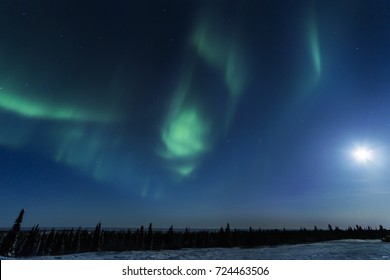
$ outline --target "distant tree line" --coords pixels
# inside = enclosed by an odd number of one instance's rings
[[[7,232],[0,232],[0,255],[19,258],[35,256],[60,255],[86,252],[109,251],[156,250],[166,250],[188,248],[233,247],[240,247],[244,248],[262,246],[308,243],[344,239],[379,239],[390,234],[389,230],[380,225],[379,229],[365,228],[358,225],[344,230],[329,225],[327,230],[315,228],[310,230],[303,228],[299,230],[282,230],[254,229],[250,227],[249,230],[231,229],[229,224],[215,231],[205,230],[192,231],[188,229],[175,232],[172,225],[167,231],[154,230],[151,223],[147,229],[142,226],[135,230],[109,230],[103,229],[99,221],[94,230],[82,229],[82,228],[66,230],[40,230],[38,225],[29,230],[21,230],[21,224],[23,219],[24,209],[19,214],[12,228]]]

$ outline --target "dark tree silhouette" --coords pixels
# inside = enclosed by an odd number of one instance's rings
[[[153,248],[153,234],[152,223],[150,223],[149,226],[147,236],[147,248],[145,249],[149,250],[152,250]]]
[[[23,219],[24,211],[22,209],[11,230],[7,232],[0,232],[0,255],[15,257],[25,257],[49,255],[59,255],[95,251],[120,251],[143,250],[160,250],[190,248],[235,247],[250,247],[289,244],[296,244],[327,241],[341,239],[382,239],[390,234],[389,230],[380,225],[379,229],[370,227],[364,228],[358,225],[354,228],[350,227],[346,230],[329,224],[327,229],[320,229],[315,226],[313,230],[303,228],[299,230],[257,229],[251,227],[245,230],[241,229],[232,230],[229,223],[217,230],[206,230],[190,231],[187,227],[184,231],[174,231],[173,226],[166,230],[154,230],[151,223],[146,231],[143,226],[135,230],[111,230],[103,229],[99,221],[94,230],[84,229],[64,229],[58,230],[54,228],[50,231],[40,230],[38,226],[34,226],[31,230],[21,230],[21,224]]]
[[[102,236],[101,223],[99,222],[96,226],[93,234],[91,246],[91,251],[99,251],[101,250],[102,242]]]
[[[29,231],[28,235],[24,237],[22,241],[19,241],[16,247],[15,254],[13,254],[17,257],[23,257],[34,256],[37,254],[40,244],[41,237],[40,236],[40,230],[38,225],[36,225]]]
[[[15,254],[15,249],[18,236],[18,235],[20,231],[21,225],[25,211],[26,210],[22,209],[19,214],[12,228],[7,234],[4,238],[1,244],[0,249],[0,255],[9,256],[14,256]]]

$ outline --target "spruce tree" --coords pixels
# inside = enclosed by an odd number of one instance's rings
[[[37,254],[39,247],[39,242],[41,237],[39,231],[39,225],[35,225],[29,232],[25,237],[25,242],[23,243],[17,242],[19,243],[19,247],[15,252],[15,256],[18,257],[25,257],[34,256]]]
[[[95,229],[94,234],[93,232],[91,247],[91,251],[100,251],[102,246],[102,237],[101,222],[100,222],[96,225]]]
[[[153,248],[153,234],[152,223],[150,223],[149,226],[147,236],[147,248],[145,249],[149,250],[152,250]]]
[[[25,210],[23,209],[22,209],[19,214],[12,228],[7,234],[4,238],[1,244],[0,249],[0,255],[9,256],[14,256],[15,252],[15,249],[22,222]]]

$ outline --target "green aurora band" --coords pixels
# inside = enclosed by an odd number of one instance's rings
[[[207,127],[201,119],[197,110],[193,108],[181,110],[178,115],[171,119],[163,132],[162,138],[167,148],[168,152],[166,155],[167,158],[182,157],[191,157],[203,152],[205,149],[204,140],[205,136],[208,131]]]
[[[314,90],[318,85],[323,74],[322,68],[321,57],[319,34],[317,23],[316,14],[313,7],[309,7],[306,14],[305,26],[304,26],[302,31],[306,46],[306,50],[305,55],[300,59],[303,61],[308,61],[306,68],[301,65],[297,64],[296,67],[297,76],[295,80],[297,81],[295,92],[292,99],[289,103],[290,110],[285,114],[287,115],[296,110],[297,106],[308,103],[306,102],[312,98],[316,98],[312,94]]]
[[[43,100],[38,100],[5,92],[0,93],[0,109],[25,117],[31,118],[48,119],[72,121],[101,122],[109,122],[119,119],[111,113],[102,111],[92,110],[88,108],[80,108],[77,106],[73,106],[46,102]]]
[[[133,168],[129,156],[125,156],[126,152],[122,151],[123,141],[120,136],[112,133],[108,124],[118,123],[119,117],[109,112],[105,112],[96,108],[66,106],[58,103],[50,103],[45,100],[39,101],[35,99],[8,94],[1,88],[0,99],[0,113],[7,117],[7,124],[0,126],[0,145],[13,149],[33,149],[39,154],[58,163],[74,167],[80,172],[92,177],[97,181],[112,182],[121,182],[117,185],[123,185],[126,178]],[[119,164],[115,164],[118,160],[117,154],[123,155]],[[39,124],[49,121],[45,128]]]
[[[178,112],[168,119],[166,124],[162,132],[162,140],[165,146],[165,150],[162,155],[166,159],[172,162],[172,170],[184,177],[190,175],[196,167],[200,156],[206,152],[208,148],[207,141],[210,128],[206,121],[201,117],[199,111],[195,108],[179,108]]]
[[[212,140],[209,135],[211,131],[211,120],[202,115],[203,111],[199,104],[192,104],[191,97],[194,93],[196,86],[192,84],[193,78],[195,74],[195,64],[188,66],[188,72],[184,80],[180,84],[178,92],[173,99],[171,103],[171,108],[162,130],[161,135],[161,139],[164,146],[164,151],[159,154],[170,162],[171,168],[180,178],[186,177],[192,174],[195,169],[199,164],[200,157],[211,147]],[[243,92],[246,82],[246,66],[238,44],[236,39],[232,41],[228,48],[223,43],[233,38],[225,38],[218,36],[218,32],[212,28],[210,21],[202,19],[197,25],[193,34],[190,39],[191,45],[196,50],[195,59],[201,59],[206,62],[216,70],[220,75],[227,87],[229,96],[229,101],[227,105],[224,126],[226,132],[233,117],[238,99]]]
[[[190,92],[192,85],[193,71],[193,67],[190,67],[189,72],[181,83],[178,92],[173,99],[170,112],[166,120],[161,133],[161,139],[164,145],[164,150],[159,154],[170,164],[170,169],[178,175],[180,179],[191,174],[198,164],[199,157],[207,151],[208,147],[208,137],[211,127],[201,115],[199,107],[189,101]]]
[[[224,75],[225,81],[229,89],[229,93],[233,96],[238,96],[242,94],[246,81],[247,66],[243,58],[241,48],[238,43],[237,36],[233,35],[226,37],[221,37],[217,31],[212,28],[213,25],[207,20],[203,19],[197,26],[192,37],[191,42],[195,48],[199,57],[200,57],[206,61]],[[226,42],[229,42],[228,46]]]
[[[319,79],[321,75],[321,59],[319,41],[318,34],[318,30],[314,13],[311,13],[311,14],[308,27],[308,32],[309,48],[311,56],[313,63],[315,74],[316,79]]]
[[[203,17],[196,27],[192,37],[191,42],[197,52],[198,56],[207,62],[219,72],[220,72],[228,89],[229,99],[227,103],[226,114],[224,126],[225,133],[226,133],[234,116],[239,98],[243,94],[248,78],[248,64],[244,58],[241,44],[239,42],[237,34],[237,29],[235,28],[229,32],[219,32],[215,27],[216,25],[211,22],[209,18]],[[225,34],[228,33],[229,35],[222,36],[219,34]]]

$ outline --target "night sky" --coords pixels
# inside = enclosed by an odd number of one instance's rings
[[[137,227],[152,222],[154,227],[219,228],[229,222],[231,227],[292,228],[326,228],[328,224],[343,228],[356,225],[390,227],[390,2],[385,0],[327,1],[280,1],[262,0],[222,1],[142,0],[82,1],[0,0],[0,227],[10,227],[21,208],[26,209],[24,226],[61,227],[93,226],[100,221],[104,227]]]

